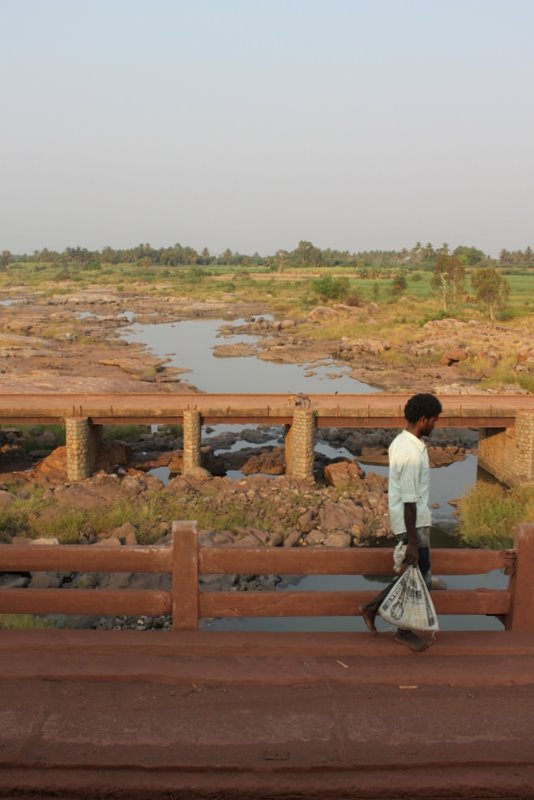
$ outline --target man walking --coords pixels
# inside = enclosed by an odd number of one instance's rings
[[[430,473],[427,449],[422,437],[430,435],[442,411],[441,403],[433,394],[421,393],[410,398],[405,407],[404,414],[407,424],[406,428],[394,439],[389,448],[389,473],[388,500],[391,529],[397,540],[406,543],[405,565],[418,565],[428,588],[445,588],[443,581],[432,581],[430,561],[430,535],[431,515],[429,503]],[[391,586],[387,586],[373,601],[359,609],[369,630],[376,632],[375,617]],[[423,652],[430,644],[413,632],[399,629],[394,637],[395,641],[406,645],[416,652]]]

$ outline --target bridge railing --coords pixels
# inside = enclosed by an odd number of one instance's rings
[[[172,615],[173,630],[197,630],[201,618],[212,617],[354,616],[358,607],[375,596],[376,591],[199,591],[199,576],[209,574],[298,575],[391,575],[392,549],[354,548],[335,550],[321,546],[302,548],[248,548],[236,546],[199,546],[195,522],[173,522],[172,546],[126,546],[118,548],[77,545],[0,545],[0,572],[43,571],[170,573],[173,577],[171,591],[88,589],[0,589],[0,613],[120,615]],[[531,589],[534,564],[534,524],[525,523],[518,527],[513,550],[437,549],[431,554],[434,574],[455,575],[480,574],[504,567],[509,575],[508,589],[449,590],[433,594],[437,614],[496,615],[508,630],[534,631],[534,594]]]

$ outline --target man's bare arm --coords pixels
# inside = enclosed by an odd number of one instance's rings
[[[418,564],[418,553],[416,527],[416,503],[404,503],[404,519],[406,527],[407,537],[408,541],[405,559],[406,563],[414,566]]]

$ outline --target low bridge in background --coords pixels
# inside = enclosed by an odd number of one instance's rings
[[[313,473],[315,431],[317,427],[354,428],[401,428],[405,424],[403,409],[410,394],[197,394],[129,393],[120,394],[40,393],[31,394],[0,394],[0,425],[32,423],[60,423],[66,425],[67,465],[68,480],[76,481],[89,477],[93,472],[103,426],[113,424],[182,424],[184,439],[183,469],[186,474],[201,465],[201,431],[204,424],[276,424],[286,426],[286,474],[308,479]],[[440,397],[443,411],[438,427],[471,428],[480,430],[478,457],[480,466],[508,485],[534,483],[534,395],[445,395]]]

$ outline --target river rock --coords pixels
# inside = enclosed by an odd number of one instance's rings
[[[66,446],[61,446],[54,450],[35,467],[33,474],[38,482],[56,482],[65,480],[67,471],[67,463]]]
[[[227,449],[234,445],[238,441],[239,435],[232,431],[227,431],[216,434],[203,442],[210,446],[211,450]]]
[[[261,453],[252,455],[241,467],[242,474],[249,475],[255,473],[260,473],[274,475],[281,475],[285,473],[285,455],[284,448],[279,447],[270,451],[262,451]]]
[[[442,357],[440,363],[445,365],[450,366],[456,363],[463,361],[467,358],[468,354],[466,348],[453,347],[448,349],[444,352]]]
[[[282,433],[282,428],[261,428],[246,428],[242,430],[239,439],[255,444],[259,444],[280,437]]]
[[[300,531],[294,529],[289,531],[288,531],[284,538],[283,543],[283,547],[292,547],[296,546],[299,542],[301,535]]]
[[[0,587],[7,589],[24,588],[28,587],[31,581],[31,575],[28,573],[21,573],[5,572],[0,574]]]
[[[121,544],[133,546],[137,545],[137,532],[134,526],[129,522],[127,522],[122,525],[106,532],[102,532],[98,534],[100,541],[106,540],[109,538],[116,538]]]
[[[165,486],[163,482],[154,476],[135,470],[129,470],[122,480],[120,486],[121,493],[127,497],[132,497],[147,494],[154,491],[158,491]]]
[[[326,319],[335,317],[337,314],[336,310],[330,307],[321,306],[317,306],[310,311],[307,316],[307,320],[310,322],[320,322]]]
[[[115,536],[106,535],[93,544],[96,546],[121,547],[122,544],[119,538]]]
[[[36,437],[36,442],[40,448],[48,449],[49,450],[57,445],[57,438],[55,433],[51,430],[46,430]]]
[[[54,499],[57,505],[64,507],[77,508],[95,508],[118,501],[125,496],[121,489],[121,480],[115,475],[100,474],[80,483],[58,487],[54,493]]]
[[[187,475],[193,479],[199,481],[204,481],[209,480],[212,476],[208,470],[200,466],[197,466],[189,469]]]
[[[181,474],[183,471],[183,451],[178,451],[172,453],[167,465],[171,474]]]
[[[33,572],[30,579],[29,588],[34,589],[56,589],[60,587],[63,581],[63,573],[55,572]]]
[[[430,446],[427,448],[428,452],[430,467],[438,467],[447,466],[451,464],[464,459],[466,454],[464,448],[457,446],[450,445],[445,447],[436,447]]]
[[[359,514],[356,516],[353,510],[349,508],[341,506],[331,501],[327,501],[322,507],[319,512],[318,519],[320,528],[326,531],[339,530],[350,530],[354,524],[360,522]]]
[[[8,491],[4,490],[0,490],[0,510],[4,510],[8,508],[14,502],[16,498],[13,494]]]
[[[314,546],[323,545],[325,537],[325,533],[318,528],[314,528],[307,534],[304,540],[308,546]]]
[[[336,530],[329,533],[324,540],[324,545],[327,547],[341,548],[350,547],[352,544],[352,538],[350,534],[340,530]]]
[[[307,510],[297,521],[297,525],[299,530],[303,533],[309,533],[315,526],[317,517],[316,512],[311,510]]]
[[[108,442],[104,442],[100,444],[97,451],[95,470],[104,470],[108,471],[114,469],[118,466],[127,464],[130,460],[132,455],[132,449],[127,443],[115,440]]]
[[[358,464],[345,461],[338,461],[325,465],[324,470],[324,476],[325,480],[328,484],[337,488],[346,488],[360,481],[365,475],[364,471],[360,468]]]
[[[59,545],[60,543],[58,537],[41,537],[34,539],[30,540],[30,545]]]

